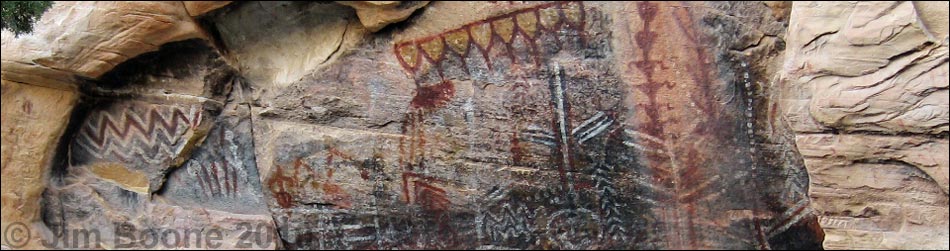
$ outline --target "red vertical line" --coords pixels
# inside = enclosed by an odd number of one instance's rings
[[[30,115],[32,114],[32,103],[29,101],[27,101],[23,103],[21,107],[23,113]]]
[[[328,152],[326,159],[326,166],[330,167],[333,163],[334,153],[333,155],[332,148],[331,149],[327,149],[327,154]]]
[[[682,216],[682,208],[678,203],[674,202],[674,207],[672,208],[673,220],[675,225],[672,225],[672,231],[676,237],[677,241],[677,249],[687,249],[686,242],[684,239],[684,234],[682,233],[684,228],[683,226],[684,222],[679,220]]]
[[[408,127],[411,123],[410,118],[411,120],[411,111],[404,114],[404,121],[400,127],[403,137],[399,137],[399,143],[398,147],[399,151],[398,163],[400,168],[407,169],[407,165],[406,160],[407,156],[406,143],[407,138],[406,134],[408,133]]]
[[[202,168],[200,170],[202,175],[200,175],[199,179],[202,179],[206,185],[208,189],[207,189],[209,193],[209,197],[213,197],[215,194],[213,186],[211,183],[211,180],[209,172],[204,165],[200,164],[198,165]]]
[[[275,165],[275,170],[271,177],[267,179],[267,184],[266,186],[271,190],[275,189],[273,187],[277,182],[283,175],[282,173],[282,169],[281,165]]]
[[[236,195],[238,192],[238,185],[239,177],[237,174],[237,168],[235,167],[231,167],[232,175],[231,174],[232,180],[232,190]],[[227,165],[227,161],[225,160],[224,162],[226,166]]]
[[[415,159],[415,153],[417,146],[417,118],[420,111],[411,111],[409,121],[410,126],[409,130],[409,146],[407,160],[408,165],[406,166],[410,171],[414,169],[413,167]]]
[[[405,201],[406,204],[410,203],[410,198],[408,184],[409,186],[408,177],[408,173],[404,171],[402,175],[402,179],[403,183],[402,187],[403,193],[403,197]]]
[[[425,136],[424,115],[423,115],[418,118],[420,126],[418,124],[416,127],[418,131],[418,140],[417,142],[419,154],[419,161],[418,163],[420,170],[425,170],[425,165],[424,161],[426,157],[426,151],[425,146],[426,140]]]
[[[199,187],[201,188],[202,192],[202,194],[206,194],[207,192],[205,183],[202,176],[200,174],[204,172],[204,168],[203,165],[199,163],[198,165],[199,169],[195,176],[199,183]]]
[[[230,181],[231,180],[229,166],[228,166],[226,161],[222,161],[222,170],[224,173],[224,187],[226,191],[227,192],[223,195],[230,196],[232,193]]]
[[[211,176],[213,180],[212,184],[215,186],[217,193],[219,196],[223,194],[223,191],[220,183],[218,170],[217,166],[213,161],[211,164]]]
[[[219,145],[224,146],[226,142],[225,141],[225,131],[226,130],[223,129],[219,130]],[[219,153],[220,155],[220,152]]]

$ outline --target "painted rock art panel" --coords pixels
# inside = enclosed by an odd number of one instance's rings
[[[721,79],[715,63],[721,56],[704,47],[706,34],[699,30],[706,12],[689,12],[688,4],[627,6],[582,2],[549,2],[541,3],[485,3],[493,10],[466,21],[460,20],[393,31],[393,39],[379,38],[322,72],[267,94],[280,100],[253,111],[261,123],[254,130],[275,133],[256,136],[262,183],[269,192],[268,205],[276,217],[281,236],[290,248],[525,248],[787,248],[790,241],[807,246],[821,241],[806,196],[799,188],[784,189],[789,167],[762,165],[753,145],[752,115],[744,115],[755,100],[738,78]],[[452,10],[472,3],[438,3],[416,20],[427,20],[441,9]],[[619,6],[636,11],[628,19],[612,9]],[[763,195],[756,194],[756,186],[782,186]]]
[[[351,249],[806,249],[819,248],[824,237],[808,194],[808,183],[834,183],[823,179],[809,180],[804,163],[838,165],[799,154],[794,145],[819,141],[793,137],[777,110],[781,98],[770,94],[784,42],[789,10],[780,3],[676,2],[495,1],[411,3],[389,2],[367,3],[405,11],[406,20],[383,27],[363,27],[370,13],[337,3],[233,3],[194,19],[211,39],[174,42],[125,62],[95,79],[78,79],[78,102],[53,157],[40,215],[52,239],[65,240],[69,231],[95,227],[110,234],[123,229],[174,228],[224,232],[224,248]],[[150,248],[125,236],[108,235],[83,243],[91,248],[123,249],[111,240],[130,241],[133,248]],[[931,177],[942,178],[937,159],[917,165]],[[28,115],[42,107],[17,100],[11,108]],[[243,235],[249,231],[258,239],[250,247]],[[199,248],[175,241],[175,248]],[[4,152],[4,172],[10,157]],[[894,187],[907,182],[887,181]],[[946,192],[945,186],[927,188]]]
[[[396,152],[400,135],[363,132],[337,128],[296,124],[287,122],[265,121],[255,131],[267,130],[273,133],[258,136],[256,140],[268,152],[258,152],[258,161],[262,169],[262,181],[270,199],[268,203],[287,247],[294,249],[317,249],[411,248],[413,244],[439,232],[431,228],[437,221],[412,213],[430,212],[434,214],[465,209],[454,205],[461,205],[466,196],[464,189],[450,182],[440,181],[420,175],[402,175],[397,172],[398,157],[390,153]],[[450,217],[446,215],[441,224],[451,224]]]
[[[183,165],[170,173],[161,196],[173,204],[195,206],[242,214],[267,214],[255,159],[249,109],[245,106],[236,106],[234,110],[229,111],[217,117],[214,125],[203,142]]]
[[[254,248],[273,249],[280,246],[273,220],[267,212],[255,163],[249,108],[243,96],[245,91],[243,83],[209,46],[199,41],[185,41],[161,47],[160,51],[140,56],[108,73],[103,83],[93,82],[82,88],[89,94],[81,99],[65,133],[64,142],[53,162],[50,185],[43,194],[42,220],[50,229],[45,238],[59,248],[145,249],[214,248],[207,242],[196,242],[195,236],[219,235],[223,241],[214,244],[219,248]],[[76,239],[73,232],[96,232],[98,236]],[[182,236],[191,233],[191,240],[169,235],[168,230]],[[247,231],[254,231],[254,241],[246,240]],[[165,62],[149,66],[150,62]],[[90,88],[97,83],[102,88]]]
[[[56,154],[56,145],[67,126],[70,114],[78,99],[77,93],[68,91],[22,84],[4,79],[0,84],[0,112],[0,130],[1,136],[0,175],[2,190],[2,229],[7,229],[17,222],[29,224],[43,220],[39,212],[43,205],[40,199],[49,181],[47,165]],[[27,248],[38,248],[41,241],[35,240],[30,242],[9,243],[11,245],[20,245]],[[8,244],[7,240],[3,240],[4,249]],[[32,229],[37,231],[29,234],[37,234],[41,229]]]
[[[83,167],[95,173],[111,177],[102,177],[124,186],[129,190],[145,194],[159,190],[164,182],[164,177],[170,168],[181,164],[190,152],[189,145],[205,135],[208,125],[202,126],[203,117],[208,116],[201,106],[196,104],[190,106],[149,104],[135,101],[121,101],[103,108],[93,110],[82,124],[70,146],[70,164],[74,167]]]

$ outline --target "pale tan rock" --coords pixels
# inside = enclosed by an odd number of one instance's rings
[[[946,135],[950,121],[950,102],[948,98],[948,41],[940,33],[946,26],[946,3],[878,2],[797,2],[793,4],[789,27],[785,66],[781,74],[784,117],[797,136],[796,140],[810,177],[810,195],[826,232],[824,247],[830,249],[868,248],[873,249],[947,249],[948,223],[948,142]]]
[[[950,151],[948,140],[919,136],[881,136],[854,134],[837,135],[827,134],[799,134],[797,138],[797,143],[801,153],[806,159],[816,164],[820,162],[821,166],[814,166],[810,168],[814,177],[811,183],[822,185],[836,185],[840,186],[852,183],[866,183],[873,188],[877,186],[887,186],[887,183],[875,183],[875,177],[864,175],[860,173],[851,173],[850,180],[833,179],[817,175],[827,172],[835,172],[834,167],[842,167],[846,168],[852,165],[865,165],[878,164],[901,165],[918,169],[927,176],[922,178],[931,180],[946,194],[948,190],[948,172],[950,168],[947,154],[937,154]],[[848,188],[861,188],[859,186]]]
[[[253,214],[239,214],[206,208],[177,206],[148,200],[143,196],[133,194],[114,194],[104,193],[114,189],[112,183],[99,181],[91,175],[80,170],[75,170],[81,173],[68,179],[77,182],[67,187],[52,187],[46,193],[51,196],[45,198],[49,207],[62,208],[61,212],[50,212],[55,216],[50,223],[65,229],[66,235],[54,236],[50,231],[38,234],[49,244],[44,248],[57,249],[67,248],[136,249],[165,250],[170,249],[275,249],[280,245],[271,215]],[[76,238],[75,233],[92,233],[89,238]],[[155,240],[153,234],[163,237]],[[77,214],[61,213],[63,212],[78,212]]]
[[[519,185],[519,179],[545,177],[538,187],[550,187],[558,174],[546,168],[551,150],[543,145],[518,141],[528,122],[548,125],[548,76],[526,71],[534,39],[573,79],[597,79],[597,83],[571,82],[584,88],[613,94],[572,90],[574,125],[594,121],[604,99],[622,98],[640,128],[671,131],[655,135],[695,164],[725,167],[696,175],[730,189],[744,172],[746,154],[724,154],[723,147],[748,149],[751,155],[769,148],[769,142],[736,143],[741,136],[691,133],[723,121],[726,125],[739,119],[748,123],[748,138],[759,134],[759,127],[751,126],[766,112],[748,101],[748,115],[727,109],[697,108],[696,100],[711,100],[729,96],[735,69],[702,68],[726,54],[703,54],[701,48],[732,50],[747,57],[762,57],[774,48],[787,45],[785,72],[769,87],[783,90],[779,106],[790,127],[799,134],[795,139],[809,169],[813,209],[822,214],[821,225],[827,229],[826,248],[947,248],[948,131],[947,3],[769,2],[745,6],[739,3],[530,3],[521,1],[458,2],[343,1],[336,3],[244,3],[218,12],[228,1],[141,3],[58,3],[33,34],[16,38],[3,32],[3,229],[13,221],[30,223],[43,233],[38,198],[44,190],[61,200],[46,209],[75,210],[62,217],[62,226],[106,227],[124,221],[139,228],[225,229],[224,248],[242,244],[242,223],[260,224],[271,228],[265,237],[274,244],[251,248],[276,248],[275,220],[288,228],[287,243],[308,248],[308,236],[320,242],[347,239],[310,230],[340,227],[386,231],[366,215],[340,220],[313,213],[312,207],[328,207],[349,214],[352,208],[369,212],[406,205],[382,216],[405,217],[437,234],[449,233],[438,224],[428,224],[416,209],[493,212],[477,199],[493,188]],[[251,122],[257,141],[236,140],[234,134],[251,134],[230,128],[213,137],[217,146],[196,157],[181,156],[175,160],[174,167],[189,159],[165,194],[149,194],[158,188],[128,166],[99,163],[72,169],[80,174],[66,177],[68,185],[47,189],[49,164],[76,100],[76,76],[103,80],[115,66],[177,40],[208,39],[194,18],[207,18],[219,31],[221,41],[214,43],[241,77],[216,79],[217,70],[179,76],[154,72],[142,81],[118,81],[119,89],[96,89],[96,94],[142,95],[145,102],[181,104],[185,98],[238,105],[258,116]],[[237,163],[247,157],[246,175],[259,175],[249,163],[256,161],[261,167],[258,187],[266,188],[272,215],[244,215],[226,207],[247,197],[266,197],[258,192],[221,192],[231,174],[198,174],[216,163]],[[441,61],[438,66],[420,66],[419,73],[445,66],[449,82],[420,81],[402,59]],[[733,210],[749,220],[771,219],[768,232],[780,233],[792,226],[781,222],[786,213]],[[714,219],[717,226],[733,224],[718,215],[726,204],[719,201],[700,206],[700,217]],[[404,29],[370,35],[395,22],[403,21],[424,5],[428,10]],[[659,237],[675,247],[701,247],[683,240],[683,231]],[[774,71],[760,58],[752,59],[756,82]],[[782,29],[756,25],[792,18],[787,44]],[[748,179],[775,187],[761,187],[753,193],[782,189],[783,180]],[[775,192],[791,206],[808,204],[788,191]],[[407,172],[402,162],[425,162],[425,172]],[[229,89],[246,88],[256,93],[247,102]],[[692,41],[700,31],[715,35],[716,43]],[[257,150],[257,156],[218,153],[226,149]],[[452,50],[476,52],[442,61],[443,53]],[[187,147],[199,147],[204,131],[188,137]],[[372,236],[352,234],[350,240],[379,244]],[[710,239],[712,244],[734,244],[724,241],[718,228]],[[576,48],[573,38],[591,39],[592,46]],[[191,183],[214,181],[218,192],[201,190],[213,187]],[[747,82],[746,93],[767,84]],[[620,186],[627,195],[651,195]],[[432,222],[473,222],[433,217]],[[718,180],[737,170],[736,181]],[[98,247],[112,249],[116,243],[95,242]],[[550,27],[552,19],[562,18],[560,28]],[[690,79],[711,72],[712,79]],[[690,23],[717,29],[692,29]],[[659,215],[672,207],[656,206]],[[664,164],[665,159],[638,158]],[[632,184],[624,175],[617,184]],[[768,127],[780,136],[784,129]],[[641,111],[660,111],[653,117]]]
[[[925,137],[811,134],[797,135],[797,142],[809,171],[812,206],[819,212],[821,224],[827,235],[824,246],[829,249],[947,249],[948,243],[947,185],[948,181],[948,140]]]
[[[262,86],[283,86],[299,79],[312,71],[327,65],[361,40],[367,32],[358,22],[352,9],[343,5],[294,2],[262,2],[258,4],[246,4],[238,6],[225,15],[212,17],[226,47],[232,65],[254,84]]]
[[[338,1],[338,3],[352,7],[356,10],[360,20],[364,27],[373,32],[378,31],[389,24],[403,21],[418,9],[426,6],[430,1],[342,1]]]
[[[934,134],[947,132],[950,124],[950,112],[947,99],[948,44],[930,40],[919,25],[912,3],[866,2],[856,3],[834,2],[795,2],[788,38],[788,59],[785,66],[787,77],[795,85],[809,93],[791,98],[802,100],[810,100],[807,107],[810,115],[821,127],[849,131],[905,132]]]
[[[77,101],[78,95],[75,91],[36,86],[2,80],[2,103],[0,115],[2,119],[0,135],[2,140],[2,176],[2,229],[7,229],[10,224],[20,223],[30,225],[40,220],[40,198],[49,179],[50,166],[62,134],[67,126],[72,109]],[[3,244],[13,247],[37,248],[39,239],[34,239],[27,243],[7,243],[8,239],[4,237]],[[30,231],[38,231],[33,227]]]
[[[131,170],[118,163],[102,163],[100,164],[94,164],[90,166],[90,170],[101,178],[112,182],[126,190],[137,192],[143,194],[149,194],[149,186],[148,177],[140,172],[135,170]]]
[[[146,52],[157,50],[161,44],[193,38],[202,38],[206,37],[180,2],[56,2],[50,10],[37,22],[33,33],[15,38],[3,38],[3,78],[7,80],[36,84],[64,84],[49,79],[58,80],[69,79],[61,75],[73,74],[89,78],[97,78],[117,65],[131,58]],[[11,72],[17,74],[5,74]]]
[[[950,3],[943,1],[914,1],[913,4],[918,14],[918,18],[927,32],[931,35],[933,40],[947,39],[948,33],[950,33],[950,24],[948,24],[948,17],[950,17]]]
[[[225,6],[231,3],[231,1],[183,1],[185,8],[189,14],[189,15],[194,16],[199,16],[207,13],[208,12],[212,11]]]

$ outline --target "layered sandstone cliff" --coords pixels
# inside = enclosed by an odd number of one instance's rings
[[[948,49],[946,3],[762,2],[520,2],[341,1],[334,3],[272,2],[57,2],[31,33],[17,37],[4,31],[2,50],[2,220],[4,248],[230,248],[299,249],[514,248],[518,249],[697,248],[731,249],[852,248],[948,248]],[[173,237],[145,230],[166,230],[218,236],[216,244]],[[75,235],[98,230],[96,237]]]
[[[802,2],[793,4],[789,29],[785,63],[780,81],[785,89],[783,102],[787,107],[785,114],[796,136],[796,143],[808,169],[810,178],[810,196],[826,233],[825,248],[894,249],[902,248],[947,249],[950,235],[948,228],[948,127],[950,123],[950,102],[948,98],[948,72],[947,3],[903,2]]]

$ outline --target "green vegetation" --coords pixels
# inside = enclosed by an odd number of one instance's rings
[[[32,32],[34,22],[40,18],[44,12],[52,6],[52,1],[2,1],[2,22],[0,22],[0,26],[4,29],[9,29],[17,35],[24,34]]]

